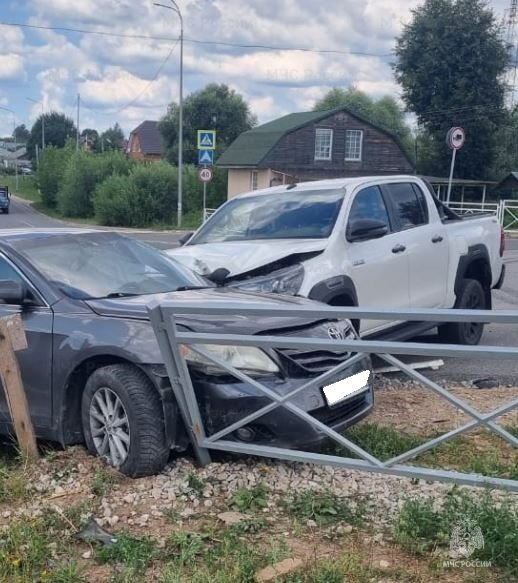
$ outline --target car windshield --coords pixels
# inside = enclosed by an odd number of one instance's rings
[[[209,282],[167,256],[165,253],[130,238],[111,233],[98,233],[38,235],[20,238],[12,246],[20,253],[39,271],[65,294],[75,299],[89,299],[150,294],[212,286]]]
[[[330,236],[337,218],[345,194],[343,189],[328,191],[298,191],[294,190],[252,197],[237,198],[228,202],[210,219],[190,241],[188,245],[232,241],[270,239],[316,238],[326,238]]]

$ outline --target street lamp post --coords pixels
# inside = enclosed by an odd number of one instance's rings
[[[41,115],[42,137],[42,150],[46,149],[45,148],[45,131],[44,106],[43,102],[40,102],[31,98],[27,97],[26,99],[31,102],[32,102],[41,106],[42,113]]]
[[[17,143],[15,135],[16,124],[15,113],[13,110],[4,107],[0,107],[0,109],[8,112],[12,114],[13,122],[13,136],[15,149],[14,152],[15,176],[15,186],[17,192],[19,185],[18,178],[18,161],[16,157]]]
[[[183,18],[178,5],[175,0],[170,0],[172,5],[170,6],[154,2],[154,5],[169,9],[173,11],[178,15],[180,22],[180,68],[179,91],[179,118],[178,129],[179,133],[178,142],[178,190],[177,213],[177,224],[180,228],[182,220],[182,183],[183,161],[183,47],[184,33]]]

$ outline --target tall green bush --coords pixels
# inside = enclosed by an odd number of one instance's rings
[[[94,212],[93,198],[96,187],[111,175],[123,175],[128,173],[132,166],[132,162],[120,152],[108,152],[100,155],[88,152],[78,151],[71,156],[64,173],[62,183],[57,198],[58,208],[63,215],[71,217],[78,217],[85,218],[93,216]]]
[[[73,152],[69,145],[64,148],[58,148],[53,146],[49,146],[41,152],[39,162],[37,173],[37,181],[41,194],[42,202],[49,207],[55,207],[57,202],[57,196],[64,174],[67,164]]]
[[[93,199],[96,219],[101,223],[112,226],[121,226],[142,227],[171,222],[176,211],[177,199],[177,169],[164,162],[136,165],[128,176],[110,176],[102,183],[97,186]]]

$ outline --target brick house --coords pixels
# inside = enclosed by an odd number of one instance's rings
[[[163,146],[162,136],[159,130],[157,121],[152,121],[146,120],[134,129],[130,134],[127,145],[126,151],[131,159],[143,161],[157,161],[162,158]]]

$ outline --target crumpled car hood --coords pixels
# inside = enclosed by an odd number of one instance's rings
[[[219,268],[225,268],[229,270],[231,278],[248,272],[295,254],[323,251],[327,243],[327,239],[313,239],[287,240],[271,240],[239,241],[193,245],[167,250],[166,253],[199,274],[204,275],[210,274]]]

